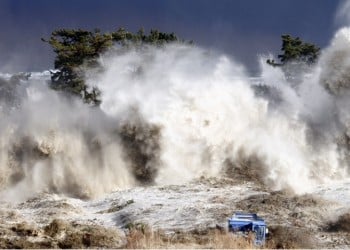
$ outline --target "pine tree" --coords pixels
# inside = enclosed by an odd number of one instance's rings
[[[298,37],[294,38],[289,35],[282,35],[282,46],[281,51],[282,49],[283,54],[279,54],[278,57],[280,59],[280,63],[276,63],[274,60],[268,59],[267,63],[274,66],[282,66],[290,62],[300,62],[309,65],[313,64],[316,62],[320,52],[320,48],[315,45],[311,43],[304,42]]]
[[[61,90],[72,95],[79,96],[87,103],[92,103],[96,105],[100,104],[100,91],[95,87],[89,88],[84,81],[84,77],[83,68],[94,68],[99,67],[98,59],[100,55],[110,49],[113,45],[117,44],[124,48],[128,48],[131,46],[142,46],[143,44],[162,45],[179,40],[174,33],[164,33],[157,30],[151,30],[149,35],[145,35],[144,30],[140,29],[136,34],[129,32],[123,28],[119,28],[117,31],[103,34],[97,28],[93,32],[80,29],[76,30],[72,29],[60,29],[53,31],[48,40],[42,38],[42,41],[49,43],[56,55],[54,65],[55,71],[51,71],[51,87],[57,90]]]

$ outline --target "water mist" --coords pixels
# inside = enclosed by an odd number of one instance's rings
[[[282,68],[272,67],[261,60],[261,75],[257,82],[247,74],[243,66],[226,56],[197,47],[180,44],[173,44],[162,47],[144,47],[121,53],[110,52],[101,57],[102,71],[96,74],[87,71],[86,78],[88,84],[98,87],[102,93],[102,103],[100,107],[92,107],[48,88],[44,79],[33,79],[19,84],[14,93],[18,100],[16,106],[1,99],[0,142],[0,162],[2,198],[11,199],[24,199],[38,192],[56,192],[82,198],[91,198],[117,189],[145,185],[181,184],[203,176],[235,176],[235,171],[244,168],[254,168],[260,182],[272,189],[290,189],[298,193],[310,191],[320,183],[346,177],[348,169],[348,125],[349,121],[348,104],[348,60],[346,56],[350,50],[350,29],[344,29],[338,32],[329,48],[324,51],[317,65],[300,72],[297,79],[288,79]],[[261,85],[270,90],[266,96],[258,92]],[[255,158],[255,164],[246,164]]]

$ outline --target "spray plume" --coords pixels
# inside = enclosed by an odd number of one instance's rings
[[[33,79],[18,85],[15,92],[19,104],[15,107],[2,99],[0,127],[0,162],[2,198],[24,199],[37,192],[57,192],[83,198],[90,198],[116,189],[140,185],[177,184],[186,182],[202,176],[220,176],[229,171],[231,176],[245,168],[254,168],[260,182],[273,189],[289,188],[298,193],[306,192],[323,182],[346,177],[348,169],[348,127],[349,121],[348,104],[348,57],[344,56],[350,53],[350,29],[343,29],[338,32],[329,48],[324,51],[317,65],[300,74],[297,80],[287,79],[282,69],[261,63],[261,75],[257,80],[270,91],[262,96],[256,83],[245,71],[244,67],[225,56],[196,47],[174,44],[160,48],[148,47],[133,49],[118,55],[111,53],[100,58],[104,71],[97,74],[87,72],[87,82],[98,87],[102,93],[102,105],[98,108],[93,108],[65,96],[48,88],[43,80]]]
[[[338,6],[336,11],[335,18],[335,23],[342,26],[346,26],[350,24],[350,5],[350,1],[348,0],[342,0]]]

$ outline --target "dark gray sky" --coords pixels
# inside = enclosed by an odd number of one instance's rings
[[[193,40],[198,45],[217,50],[228,54],[251,68],[255,68],[258,54],[271,52],[278,54],[281,45],[280,34],[288,34],[298,36],[307,41],[315,43],[322,47],[327,45],[335,31],[336,27],[334,20],[337,7],[341,0],[146,0],[18,0],[0,0],[0,71],[4,72],[25,71],[39,71],[53,67],[53,53],[48,45],[40,41],[40,37],[48,37],[51,31],[57,28],[79,28],[90,29],[99,28],[104,31],[112,31],[122,26],[131,31],[137,31],[141,26],[147,31],[152,28],[156,28],[166,32],[175,32],[179,37],[189,40]]]

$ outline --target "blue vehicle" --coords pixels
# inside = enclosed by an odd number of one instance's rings
[[[267,226],[265,222],[262,218],[257,216],[257,214],[249,213],[235,212],[232,217],[228,220],[228,227],[229,231],[234,232],[238,232],[242,233],[246,235],[250,232],[254,233],[255,238],[254,239],[254,244],[260,246],[264,244],[266,239],[266,236],[268,232]]]

